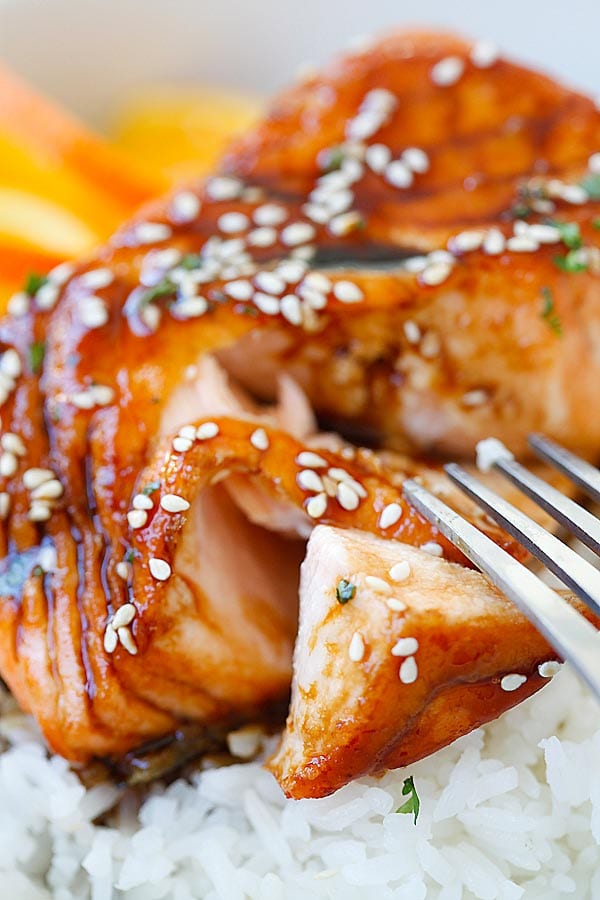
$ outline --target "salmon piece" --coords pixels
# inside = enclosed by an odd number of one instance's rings
[[[302,570],[300,594],[300,626],[296,643],[291,706],[281,746],[268,764],[289,798],[325,797],[355,778],[411,764],[493,718],[538,690],[549,679],[540,674],[540,665],[554,656],[542,636],[483,575],[404,544],[359,531],[319,526],[312,532]],[[348,584],[353,595],[342,604],[339,598],[340,584],[348,597]]]

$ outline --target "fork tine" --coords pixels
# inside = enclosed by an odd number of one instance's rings
[[[591,513],[540,478],[534,475],[516,461],[508,458],[499,458],[492,466],[504,475],[569,531],[576,536],[595,553],[600,555],[600,521]]]
[[[537,456],[554,466],[574,482],[594,500],[600,504],[600,470],[559,445],[541,435],[533,434],[529,436],[529,443]]]
[[[411,478],[404,483],[403,490],[408,500],[477,566],[519,607],[563,658],[569,661],[600,701],[600,635],[590,623],[539,578],[461,516]]]
[[[565,584],[581,597],[584,601],[596,614],[600,614],[600,574],[597,569],[571,549],[511,504],[492,491],[456,464],[449,464],[444,467],[449,477],[510,534],[514,537],[545,565]]]

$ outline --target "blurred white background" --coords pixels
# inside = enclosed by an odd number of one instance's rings
[[[284,85],[305,60],[319,62],[358,34],[371,33],[390,25],[419,24],[452,28],[473,36],[491,38],[513,57],[541,66],[573,84],[600,94],[599,36],[600,32],[600,0],[500,0],[417,0],[309,0],[146,0],[0,0],[0,55],[45,90],[57,96],[87,118],[100,122],[114,106],[119,90],[152,81],[197,81],[229,85],[267,92]]]

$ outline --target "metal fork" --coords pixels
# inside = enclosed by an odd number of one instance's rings
[[[403,491],[410,502],[475,564],[498,587],[509,597],[540,631],[561,657],[569,662],[600,701],[600,632],[548,585],[416,480],[411,479],[404,482]],[[450,479],[584,602],[596,615],[600,616],[600,571],[561,541],[458,465],[453,463],[444,467]],[[489,467],[500,472],[596,554],[600,555],[600,520],[587,510],[520,465],[504,445],[492,439],[493,452]],[[531,435],[528,442],[535,454],[558,469],[593,499],[600,502],[600,471],[560,446],[540,435]]]

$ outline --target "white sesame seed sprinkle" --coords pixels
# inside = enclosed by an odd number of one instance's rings
[[[126,561],[122,560],[117,563],[115,567],[115,571],[118,577],[127,582],[131,579],[132,575],[132,568],[131,564]]]
[[[426,256],[412,256],[401,262],[402,268],[406,271],[415,274],[422,272],[428,266],[428,260]]]
[[[322,492],[324,488],[323,482],[321,478],[314,469],[304,469],[299,472],[296,477],[297,484],[302,490],[311,491],[318,493]]]
[[[280,310],[283,317],[291,324],[296,326],[300,326],[303,320],[302,313],[302,308],[299,300],[294,294],[287,294],[282,299],[280,305]]]
[[[166,511],[172,513],[177,513],[187,511],[190,507],[189,501],[177,494],[166,494],[161,498],[160,503],[161,508]]]
[[[443,547],[438,543],[434,541],[430,541],[423,543],[419,548],[426,553],[434,557],[443,557]]]
[[[152,334],[156,332],[160,323],[162,315],[160,307],[153,303],[149,303],[141,309],[139,314],[141,320]]]
[[[324,493],[320,493],[310,499],[306,506],[306,511],[311,518],[320,518],[326,512],[327,506],[327,495]]]
[[[18,456],[24,456],[26,453],[26,448],[24,443],[19,436],[11,432],[7,432],[0,438],[0,444],[3,449]]]
[[[363,658],[365,654],[365,645],[364,640],[360,632],[356,631],[353,635],[349,645],[348,654],[351,661],[356,662],[360,662]]]
[[[209,306],[208,302],[204,297],[198,296],[184,298],[170,307],[170,311],[173,316],[179,319],[190,319],[199,317],[205,314],[208,310]]]
[[[237,301],[249,301],[254,293],[254,289],[250,281],[243,279],[238,279],[225,284],[223,290],[226,295]]]
[[[537,241],[542,244],[553,244],[558,243],[561,239],[561,235],[559,229],[552,225],[540,223],[529,225],[527,232],[530,238]]]
[[[206,422],[197,427],[196,436],[197,440],[202,441],[211,439],[215,437],[219,434],[219,426],[213,422]]]
[[[288,217],[288,212],[284,207],[277,204],[267,203],[257,208],[253,214],[253,219],[256,224],[260,226],[275,226],[283,223]]]
[[[276,269],[277,274],[289,284],[296,283],[302,279],[306,272],[306,264],[300,260],[293,260],[289,259],[281,262]]]
[[[559,195],[562,200],[573,205],[580,205],[585,203],[589,200],[589,196],[586,190],[579,185],[573,184],[571,185],[564,185],[561,190]]]
[[[392,594],[392,588],[385,580],[377,576],[366,575],[365,580],[365,585],[375,592],[388,596]]]
[[[484,389],[474,389],[464,393],[462,396],[461,401],[464,406],[471,408],[479,407],[487,403],[490,398],[489,393]]]
[[[502,232],[497,229],[490,229],[487,234],[483,242],[483,251],[488,255],[498,255],[504,252],[506,245],[506,240]]]
[[[201,204],[199,199],[192,191],[180,191],[173,196],[170,206],[169,215],[171,220],[176,224],[181,224],[188,223],[194,220],[200,212]]]
[[[67,262],[63,262],[52,269],[48,274],[48,278],[56,285],[61,286],[69,280],[73,275],[75,271],[75,267],[74,264]]]
[[[239,212],[231,211],[233,212],[224,213],[217,221],[218,228],[225,234],[234,234],[239,233],[245,230],[250,226],[250,222],[247,216]]]
[[[546,678],[552,678],[559,672],[562,667],[561,663],[557,661],[546,661],[538,665],[538,672],[541,677]]]
[[[429,158],[426,152],[420,148],[414,147],[409,147],[402,152],[401,159],[414,173],[422,174],[428,171],[430,163]]]
[[[595,152],[589,157],[588,162],[588,168],[591,173],[596,174],[600,174],[600,152]]]
[[[277,241],[277,233],[273,227],[260,227],[250,232],[247,236],[248,243],[252,246],[263,248],[271,246]]]
[[[33,490],[43,483],[55,478],[55,473],[50,469],[35,467],[33,467],[26,470],[23,475],[23,482],[26,489]]]
[[[363,219],[360,213],[356,211],[350,211],[340,215],[336,215],[329,223],[328,227],[331,234],[335,236],[345,236],[360,227],[363,223]]]
[[[270,444],[269,438],[264,428],[258,428],[250,435],[250,443],[257,449],[261,451],[265,451],[269,448]]]
[[[380,514],[378,524],[380,528],[384,530],[393,526],[399,521],[403,512],[402,507],[398,502],[393,502],[386,505]]]
[[[370,169],[377,174],[381,174],[385,169],[391,160],[392,154],[390,148],[383,144],[379,143],[368,146],[365,151],[365,160]]]
[[[58,299],[60,289],[58,285],[52,282],[48,282],[38,289],[35,295],[35,301],[38,308],[43,311],[49,311],[54,307]]]
[[[327,294],[332,290],[332,284],[329,278],[321,272],[308,272],[304,278],[301,286]]]
[[[357,509],[360,503],[360,498],[356,492],[351,486],[344,482],[340,482],[336,490],[336,498],[341,507],[345,510],[350,511]]]
[[[410,637],[404,637],[399,639],[391,650],[391,654],[394,656],[406,657],[414,655],[417,651],[419,646],[417,639]]]
[[[122,646],[132,655],[137,655],[137,647],[129,630],[127,627],[120,627],[117,631],[118,638]]]
[[[16,473],[18,466],[18,458],[12,453],[4,451],[0,456],[0,476],[7,478],[11,477]]]
[[[439,336],[437,333],[429,331],[425,335],[422,340],[419,348],[422,356],[426,359],[433,359],[439,355],[441,348],[441,341]]]
[[[534,252],[539,249],[539,245],[538,241],[527,235],[519,235],[511,237],[507,240],[507,250],[514,252]]]
[[[407,608],[406,604],[399,599],[394,597],[390,597],[385,601],[388,608],[392,611],[397,612],[401,612],[406,610]]]
[[[253,303],[263,314],[271,316],[276,315],[280,312],[280,302],[278,298],[260,291],[257,291],[253,297]]]
[[[431,79],[434,84],[445,87],[455,84],[461,77],[464,71],[464,63],[462,59],[456,56],[450,56],[442,59],[437,63],[433,67],[430,74]]]
[[[354,303],[362,301],[365,298],[362,290],[356,283],[346,280],[335,281],[333,288],[333,293],[337,300],[343,303]]]
[[[34,501],[31,505],[28,514],[28,519],[33,522],[39,522],[48,521],[51,516],[51,510],[47,503],[43,501]]]
[[[391,579],[395,582],[400,583],[405,581],[410,577],[411,571],[410,564],[406,561],[400,561],[391,567],[389,574]]]
[[[422,333],[418,324],[411,320],[407,320],[403,325],[403,330],[408,343],[412,345],[418,345],[422,338]]]
[[[5,520],[8,516],[10,511],[10,507],[11,499],[9,493],[2,491],[4,492],[0,492],[0,520]]]
[[[295,247],[299,245],[307,243],[315,237],[315,228],[309,223],[296,222],[285,227],[281,233],[281,240],[287,246]]]
[[[412,185],[414,178],[413,173],[403,160],[392,160],[386,167],[384,171],[384,177],[389,184],[395,187],[402,189],[408,188]]]
[[[373,110],[366,109],[348,121],[346,125],[346,134],[351,140],[362,141],[371,137],[381,128],[387,118],[387,116],[378,110],[372,109]]]
[[[86,272],[81,275],[78,280],[78,284],[82,287],[92,291],[101,289],[110,285],[114,280],[113,272],[104,266],[103,268],[93,269]]]
[[[499,51],[495,44],[486,40],[482,40],[475,43],[471,49],[469,57],[474,66],[478,68],[488,68],[495,64],[499,57]]]
[[[21,317],[27,314],[30,308],[31,300],[29,296],[23,290],[12,295],[8,301],[7,310],[10,315],[16,317]]]
[[[324,309],[327,305],[327,297],[323,293],[308,287],[302,285],[298,287],[298,292],[304,301],[305,304],[312,309],[317,310]]]
[[[410,684],[415,682],[418,677],[418,668],[414,656],[408,656],[402,663],[399,670],[399,679],[404,684]]]
[[[132,504],[133,509],[144,510],[149,510],[153,508],[154,502],[150,496],[146,494],[142,493],[138,493],[133,497]]]
[[[92,295],[81,300],[78,309],[80,319],[85,326],[91,329],[102,327],[109,321],[109,315],[107,307],[101,298]]]
[[[516,673],[512,673],[502,677],[500,684],[502,690],[508,692],[514,691],[518,689],[527,681],[527,677],[524,675]]]
[[[148,515],[146,511],[141,509],[133,509],[127,512],[127,519],[130,527],[135,530],[144,527],[146,524],[148,519]]]
[[[135,226],[135,236],[139,244],[149,244],[156,243],[168,240],[172,235],[172,230],[170,226],[164,223],[150,222],[143,222]]]
[[[158,581],[166,581],[171,576],[172,570],[170,564],[164,559],[157,557],[150,557],[148,564],[151,575]]]
[[[274,295],[281,295],[284,291],[286,286],[284,281],[280,276],[273,272],[267,271],[261,271],[263,272],[258,272],[254,278],[254,283],[259,290]]]
[[[110,622],[106,627],[104,635],[103,644],[105,652],[110,654],[113,653],[117,646],[118,642],[118,635]]]
[[[237,179],[224,176],[218,176],[210,179],[206,186],[206,192],[210,199],[217,201],[222,201],[234,199],[238,197],[242,188],[241,182]]]
[[[190,439],[177,436],[172,440],[172,446],[174,451],[180,453],[185,453],[189,451],[192,447],[192,442]]]
[[[436,286],[446,281],[452,272],[453,266],[445,262],[429,263],[419,276],[421,282],[426,285],[431,286]]]
[[[9,348],[4,352],[0,358],[0,372],[10,378],[15,379],[21,375],[22,371],[22,365],[20,357],[16,350]]]
[[[61,483],[58,479],[54,478],[45,482],[32,490],[31,495],[32,500],[53,500],[58,499],[64,495],[64,489]]]
[[[121,627],[128,626],[133,620],[136,614],[136,607],[131,603],[126,603],[119,607],[114,614],[111,623],[114,629],[117,629]]]
[[[485,238],[485,232],[474,230],[467,230],[454,235],[448,242],[448,248],[453,253],[462,253],[471,252],[480,248]]]
[[[46,545],[42,547],[41,546],[38,557],[38,563],[42,570],[46,573],[54,571],[57,565],[57,553],[55,547],[51,545]]]
[[[295,460],[296,463],[304,468],[310,468],[317,469],[326,467],[328,464],[324,458],[311,451],[301,451],[297,456]]]

